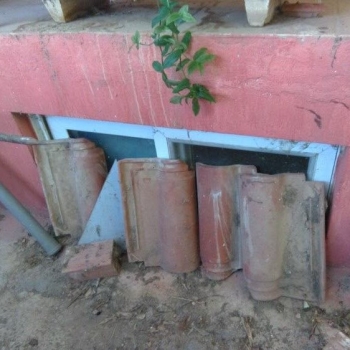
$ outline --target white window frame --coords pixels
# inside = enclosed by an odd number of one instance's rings
[[[322,181],[325,185],[326,192],[330,198],[332,188],[334,175],[337,159],[342,147],[327,144],[317,143],[291,141],[279,139],[267,138],[210,132],[147,126],[143,125],[73,118],[53,116],[47,116],[47,123],[53,138],[60,139],[69,137],[68,130],[82,131],[150,139],[154,140],[158,158],[174,158],[173,143],[182,143],[196,145],[200,145],[250,151],[307,157],[310,158],[307,173],[307,179],[313,181]]]

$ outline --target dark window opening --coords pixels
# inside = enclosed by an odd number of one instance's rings
[[[309,159],[308,157],[295,156],[289,155],[232,149],[217,147],[197,145],[192,145],[180,143],[173,143],[173,156],[188,163],[191,168],[194,169],[197,162],[203,163],[207,165],[215,165],[219,166],[239,164],[244,165],[253,165],[257,167],[258,172],[270,175],[284,173],[302,173],[307,174]]]
[[[126,158],[152,158],[157,157],[155,145],[153,140],[141,138],[125,136],[114,135],[72,130],[68,130],[68,133],[71,138],[85,138],[95,143],[96,145],[104,150],[106,156],[108,171],[112,167],[114,160],[120,160]]]

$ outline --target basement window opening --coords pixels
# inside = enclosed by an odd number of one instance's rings
[[[297,156],[283,154],[252,151],[241,150],[219,147],[173,143],[174,158],[180,159],[184,161],[194,170],[196,162],[208,165],[218,166],[222,166],[238,164],[243,165],[252,165],[256,166],[259,173],[269,174],[270,175],[284,173],[304,173],[306,177],[309,164],[309,157]]]
[[[74,138],[84,138],[88,139],[104,150],[106,158],[108,171],[110,170],[116,158],[118,160],[128,158],[153,158],[158,157],[153,139],[147,139],[136,137],[106,134],[74,130],[68,130],[69,137]]]
[[[273,174],[289,172],[295,173],[300,172],[306,174],[307,179],[311,181],[319,181],[324,183],[328,199],[330,199],[334,173],[337,160],[341,147],[326,144],[291,141],[279,139],[191,130],[156,127],[143,125],[53,116],[48,116],[46,119],[49,131],[54,139],[73,137],[85,137],[93,141],[105,150],[110,165],[114,159],[154,157],[169,159],[177,158],[187,162],[193,169],[196,162],[200,162],[210,165],[230,165],[234,164],[255,165],[260,173]]]

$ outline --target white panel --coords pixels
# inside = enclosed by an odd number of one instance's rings
[[[169,147],[167,138],[165,137],[163,133],[160,132],[155,130],[154,136],[154,140],[156,149],[157,155],[158,158],[162,158],[169,159],[170,157]]]
[[[98,241],[113,239],[123,248],[125,248],[124,226],[124,222],[122,206],[122,199],[120,185],[118,180],[119,174],[117,163],[117,161],[115,161],[112,167],[101,191],[95,205],[84,231],[79,241],[79,244],[85,244]]]
[[[154,129],[150,126],[121,123],[110,122],[76,118],[71,118],[51,116],[47,118],[47,122],[53,136],[56,139],[60,138],[64,135],[64,137],[68,137],[68,130],[73,130],[106,134],[125,136],[135,137],[149,139],[153,139]]]

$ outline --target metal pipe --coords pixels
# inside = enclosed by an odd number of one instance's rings
[[[35,145],[50,145],[53,143],[57,143],[55,144],[62,143],[67,143],[67,139],[53,140],[38,140],[32,137],[20,136],[16,135],[12,135],[0,133],[0,141],[19,144],[34,146]]]
[[[52,237],[49,235],[37,221],[21,203],[0,183],[0,201],[11,213],[28,231],[38,242],[46,252],[49,255],[53,255],[59,252],[62,246]]]

